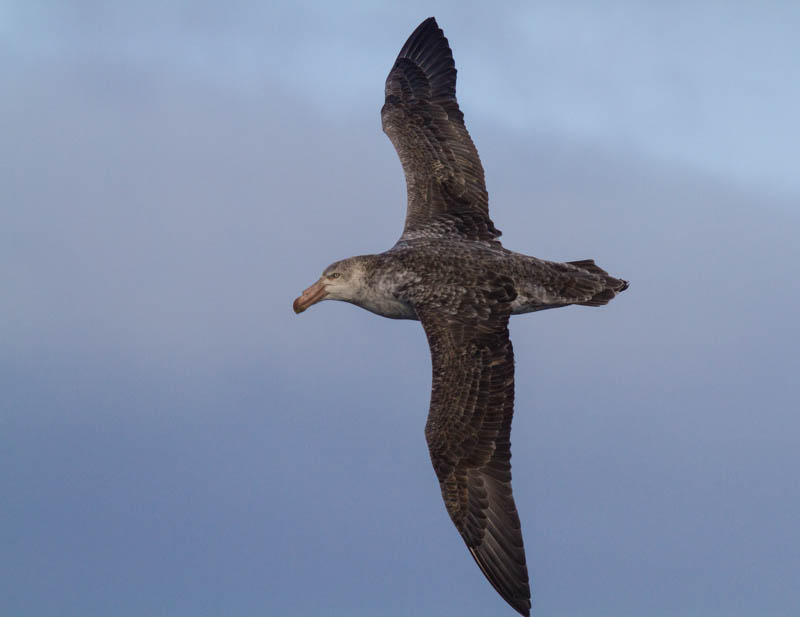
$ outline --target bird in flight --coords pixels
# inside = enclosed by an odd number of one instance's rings
[[[420,320],[429,342],[433,368],[431,400],[425,435],[446,509],[481,571],[503,599],[522,615],[530,615],[530,587],[520,523],[511,488],[510,437],[514,397],[514,359],[508,328],[509,316],[571,305],[603,306],[628,287],[628,282],[611,276],[589,259],[560,264],[504,249],[489,214],[483,168],[456,100],[456,71],[450,45],[433,17],[421,22],[402,48],[385,82],[385,103],[381,111],[382,126],[398,153],[407,181],[407,212],[402,235],[394,246],[381,254],[356,256],[333,263],[324,270],[321,277],[293,302],[296,314],[323,300],[347,301],[386,318]]]

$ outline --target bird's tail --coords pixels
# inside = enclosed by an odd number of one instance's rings
[[[607,272],[595,264],[593,259],[566,262],[596,275],[602,276],[606,284],[605,288],[593,296],[590,300],[578,304],[586,306],[601,306],[606,304],[611,300],[619,293],[627,289],[629,285],[627,281],[610,276]]]

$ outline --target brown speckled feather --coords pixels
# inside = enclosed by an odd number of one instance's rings
[[[429,296],[414,305],[430,344],[433,369],[431,405],[425,432],[432,461],[449,515],[487,579],[507,602],[523,615],[529,615],[530,589],[520,524],[511,489],[510,436],[514,397],[514,358],[507,326],[516,293],[511,280],[501,275],[489,275],[468,286],[441,286],[433,297]]]
[[[415,30],[401,50],[385,84],[385,102],[381,113],[383,129],[393,143],[403,166],[407,184],[408,204],[403,238],[454,232],[468,239],[492,240],[500,235],[489,217],[484,172],[476,149],[467,131],[455,96],[456,72],[452,54],[446,39],[433,18],[428,18]]]

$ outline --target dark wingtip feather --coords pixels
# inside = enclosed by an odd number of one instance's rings
[[[518,612],[525,617],[530,617],[531,600],[529,583],[527,577],[527,569],[524,565],[525,571],[524,583],[510,586],[508,581],[503,581],[503,577],[499,576],[496,567],[479,548],[469,548],[470,553],[488,581],[499,595],[513,608]]]
[[[395,66],[404,58],[410,61],[420,69],[429,83],[432,100],[455,99],[456,72],[455,65],[448,41],[434,17],[430,17],[422,22],[409,37],[399,52]]]
[[[479,539],[475,541],[473,534],[467,533],[468,527],[460,530],[472,556],[489,582],[507,603],[523,615],[529,615],[531,592],[519,517],[512,497],[510,470],[507,459],[502,453],[499,459],[493,459],[494,467],[486,466],[480,471],[470,471],[470,499],[478,498],[481,519]],[[498,472],[502,475],[501,481],[493,476]],[[477,491],[479,487],[483,489],[482,498]],[[499,448],[495,453],[501,453],[504,448]],[[511,452],[505,451],[509,459]]]
[[[419,24],[417,27],[408,38],[401,50],[399,55],[403,56],[408,53],[411,47],[428,37],[437,30],[443,34],[434,17],[429,17]]]

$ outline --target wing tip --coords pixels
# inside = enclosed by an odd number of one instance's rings
[[[531,608],[531,597],[529,580],[527,576],[527,566],[525,569],[525,578],[522,586],[513,592],[501,588],[487,569],[475,548],[468,546],[469,551],[476,563],[487,580],[495,590],[512,608],[525,617],[529,617]]]
[[[403,49],[405,50],[414,41],[420,38],[425,38],[438,30],[443,38],[443,32],[436,21],[435,17],[431,16],[422,21],[415,29],[409,37]]]
[[[417,26],[402,47],[387,78],[387,97],[390,89],[388,85],[397,71],[407,79],[411,79],[417,69],[424,77],[414,88],[415,96],[442,101],[455,100],[456,80],[457,71],[449,43],[434,17],[429,17]],[[403,66],[404,61],[409,62],[413,68],[409,73],[409,68]]]
[[[445,51],[445,53],[449,52],[450,60],[452,63],[452,54],[446,37],[434,17],[429,17],[418,25],[408,38],[398,54],[398,58],[405,58],[421,60],[425,53],[438,45]]]

